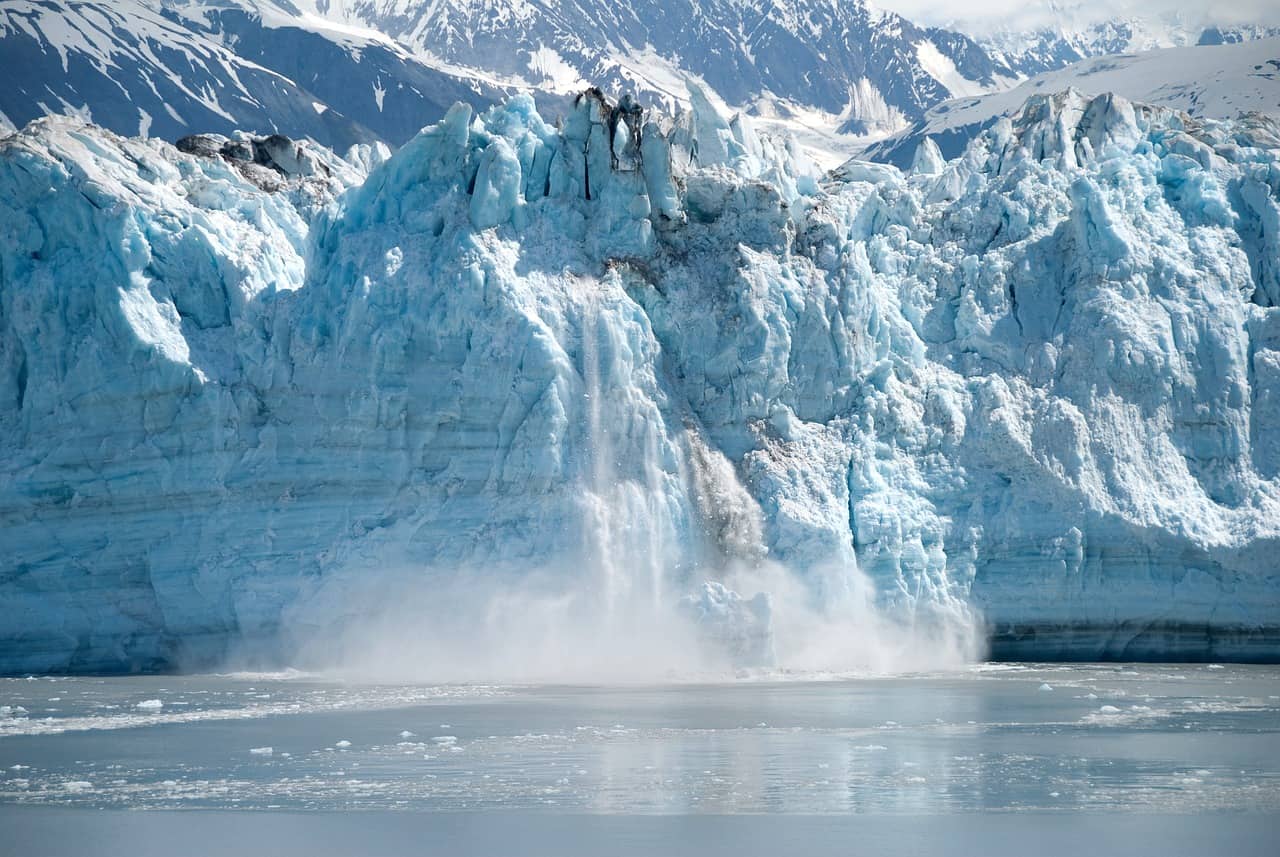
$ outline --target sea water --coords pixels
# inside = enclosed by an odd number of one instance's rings
[[[307,853],[355,853],[336,844],[366,825],[421,853],[471,853],[465,843],[509,829],[515,850],[490,841],[491,853],[614,853],[643,845],[643,832],[681,828],[661,838],[663,854],[694,846],[713,820],[741,836],[748,852],[791,829],[813,854],[849,841],[879,842],[874,853],[910,853],[927,844],[960,846],[975,830],[993,853],[1014,853],[1049,830],[1079,837],[1081,817],[1102,837],[1127,831],[1131,844],[1173,853],[1230,844],[1236,853],[1267,853],[1280,842],[1280,667],[1233,665],[981,665],[953,672],[886,677],[747,675],[729,682],[626,686],[371,685],[301,673],[112,677],[31,677],[0,679],[0,825],[0,854],[107,853],[154,844],[162,854],[184,841],[187,853],[219,853],[215,840],[184,838],[202,825],[297,845],[309,840],[281,830],[311,831]],[[118,832],[110,847],[94,833],[104,825]],[[355,850],[378,854],[375,836]],[[165,810],[177,813],[111,813],[102,810]]]

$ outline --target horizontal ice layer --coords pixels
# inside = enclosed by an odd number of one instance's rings
[[[885,612],[911,619],[978,608],[1002,644],[1028,655],[1159,655],[1167,638],[1180,655],[1274,657],[1280,618],[1280,270],[1280,163],[1269,122],[1195,123],[1174,112],[1068,93],[1033,99],[1015,121],[997,123],[950,163],[926,149],[911,174],[854,161],[824,180],[790,148],[702,105],[672,122],[587,93],[559,128],[546,124],[523,97],[478,116],[461,104],[385,162],[358,151],[345,161],[308,149],[271,184],[224,154],[190,155],[61,119],[38,122],[0,144],[0,648],[0,671],[158,668],[213,659],[237,643],[342,621],[370,597],[460,567],[503,578],[549,569],[602,604],[677,603],[732,566],[777,562],[837,616],[867,575]]]

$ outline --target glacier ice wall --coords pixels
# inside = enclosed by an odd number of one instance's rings
[[[560,125],[548,125],[522,96],[478,116],[461,104],[389,158],[365,149],[341,158],[303,144],[264,167],[117,136],[67,119],[38,120],[0,147],[0,671],[145,669],[211,661],[238,644],[344,621],[374,594],[463,567],[497,580],[549,570],[607,612],[622,604],[685,604],[720,623],[765,621],[769,607],[720,584],[733,569],[783,568],[819,614],[837,619],[872,586],[876,608],[909,624],[976,610],[990,627],[997,653],[1077,657],[1275,657],[1280,618],[1280,163],[1267,121],[1195,122],[1176,112],[1070,93],[1032,99],[1015,120],[998,122],[949,163],[927,148],[909,172],[854,161],[825,177],[791,147],[705,105],[671,120],[587,92]]]

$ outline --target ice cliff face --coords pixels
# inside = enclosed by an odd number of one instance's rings
[[[950,163],[926,148],[910,173],[855,161],[824,178],[790,148],[692,98],[696,111],[673,121],[587,93],[560,126],[547,125],[523,96],[478,116],[461,104],[387,160],[366,148],[339,159],[313,148],[221,139],[183,148],[123,139],[71,120],[40,120],[0,146],[0,670],[151,668],[218,658],[236,640],[270,640],[291,624],[340,621],[362,593],[465,567],[499,579],[549,569],[599,605],[680,603],[754,658],[768,654],[769,602],[724,586],[736,568],[781,567],[821,612],[838,617],[869,579],[882,612],[915,622],[980,611],[1001,653],[1079,656],[1275,657],[1280,608],[1280,162],[1272,123],[1199,123],[1172,111],[1070,93],[1032,99],[1015,120],[996,123]]]

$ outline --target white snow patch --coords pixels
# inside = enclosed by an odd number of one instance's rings
[[[591,85],[582,78],[577,69],[570,65],[556,50],[540,45],[537,49],[530,52],[528,64],[528,68],[539,82],[541,87],[559,93],[577,93],[587,88]]]
[[[987,89],[980,84],[965,77],[960,73],[951,59],[942,53],[931,40],[926,39],[917,44],[917,58],[923,70],[940,83],[955,97],[973,96],[985,93]]]

